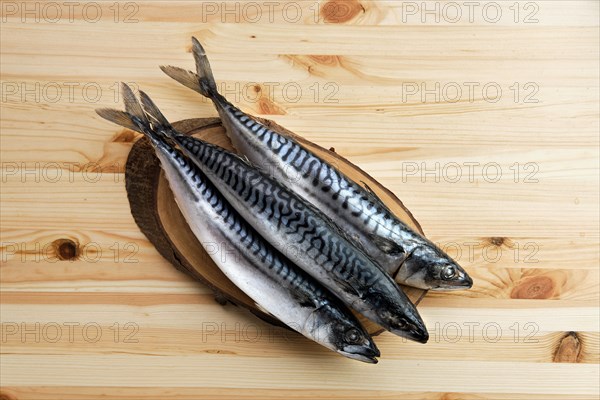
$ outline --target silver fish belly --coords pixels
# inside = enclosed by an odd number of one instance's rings
[[[194,164],[166,142],[140,113],[136,106],[129,104],[128,109],[133,113],[130,126],[112,110],[100,110],[99,114],[112,121],[142,132],[150,139],[181,211],[194,234],[203,246],[210,245],[226,246],[226,251],[210,256],[229,279],[264,309],[301,334],[347,357],[374,364],[379,352],[369,335],[347,308],[321,285],[303,271],[292,264],[262,238],[229,204],[216,188]],[[136,98],[128,91],[128,101]],[[127,113],[120,113],[121,117],[126,117]]]
[[[236,149],[258,167],[269,172],[278,181],[314,205],[337,224],[351,240],[400,283],[425,289],[463,289],[471,287],[472,281],[464,269],[432,242],[413,230],[400,220],[369,190],[348,177],[288,136],[270,129],[234,106],[218,93],[209,63],[203,48],[197,40],[193,37],[193,49],[198,75],[173,67],[160,67],[172,78],[212,99]]]

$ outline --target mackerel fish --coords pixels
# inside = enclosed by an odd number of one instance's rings
[[[161,66],[162,70],[173,79],[211,99],[215,105],[228,134],[236,149],[258,167],[268,165],[269,171],[275,179],[314,205],[337,224],[349,238],[376,262],[399,283],[417,288],[437,290],[455,290],[471,288],[473,281],[463,268],[435,244],[397,218],[370,189],[357,183],[286,134],[269,128],[232,104],[218,92],[211,68],[203,48],[196,38],[192,38],[193,44],[192,50],[196,63],[197,74],[173,66]]]
[[[228,248],[228,258],[218,254],[210,254],[213,260],[226,276],[261,307],[288,326],[312,340],[347,357],[369,363],[376,363],[380,353],[372,339],[348,308],[305,272],[292,264],[267,242],[232,208],[215,187],[197,167],[170,144],[150,122],[130,88],[124,85],[123,94],[126,106],[126,112],[108,109],[100,109],[96,112],[107,120],[144,134],[150,141],[159,159],[179,207],[194,234],[202,245],[217,243]],[[235,250],[236,256],[230,256],[230,249]]]

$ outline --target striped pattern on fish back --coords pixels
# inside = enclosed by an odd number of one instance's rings
[[[309,264],[321,267],[347,282],[355,283],[360,286],[371,286],[385,274],[362,253],[355,248],[336,231],[318,211],[295,195],[247,164],[237,156],[218,147],[187,136],[176,137],[180,145],[196,156],[199,162],[212,171],[214,175],[232,190],[253,216],[260,216],[262,221],[266,221],[280,233],[292,237],[300,252],[296,253],[292,249],[285,255],[295,260],[306,257],[310,260]]]
[[[328,163],[319,158],[292,139],[268,128],[263,124],[255,120],[228,102],[226,106],[228,112],[276,156],[284,163],[292,168],[296,174],[289,179],[301,179],[309,192],[320,192],[325,195],[314,195],[313,198],[325,202],[330,209],[335,210],[337,214],[347,215],[360,220],[362,225],[361,229],[370,228],[370,233],[374,234],[395,232],[401,229],[410,229],[386,209],[375,196],[349,179]],[[257,152],[265,152],[258,148]]]
[[[171,148],[165,148],[174,162],[178,165],[188,181],[194,188],[195,195],[202,198],[222,220],[222,227],[229,232],[231,243],[238,250],[242,250],[238,254],[243,257],[252,257],[257,260],[261,267],[278,277],[279,281],[293,290],[295,294],[303,305],[317,307],[326,302],[334,301],[324,288],[301,270],[293,266],[274,248],[263,239],[234,209],[214,186],[190,160]]]

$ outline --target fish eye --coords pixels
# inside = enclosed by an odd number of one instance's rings
[[[360,332],[356,329],[352,328],[353,329],[348,330],[345,335],[345,338],[348,343],[354,344],[359,342],[361,338]]]
[[[456,277],[457,272],[455,267],[450,265],[450,266],[445,267],[442,272],[442,277],[444,280],[448,280],[452,279]]]

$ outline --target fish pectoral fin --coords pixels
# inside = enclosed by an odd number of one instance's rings
[[[383,252],[389,255],[395,256],[401,254],[406,253],[405,249],[400,245],[394,241],[374,234],[370,234],[369,237],[372,242]]]
[[[345,292],[351,295],[359,298],[362,299],[363,297],[360,292],[356,289],[354,285],[352,285],[352,279],[348,280],[344,280],[336,277],[335,281]]]

